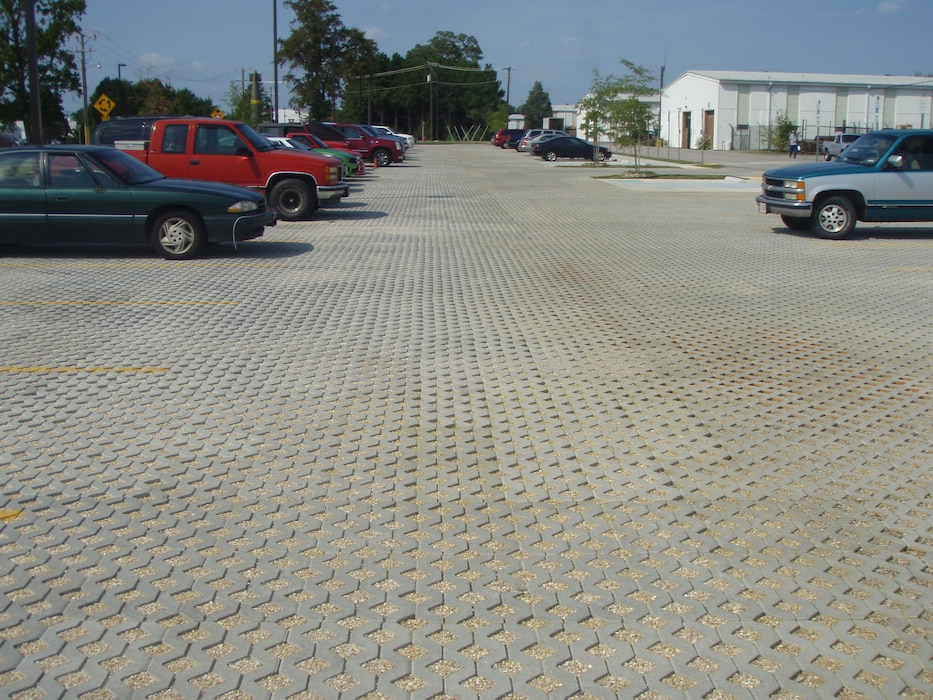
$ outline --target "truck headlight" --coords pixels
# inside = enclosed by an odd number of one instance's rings
[[[801,180],[795,180],[793,181],[785,181],[784,186],[788,191],[786,195],[786,199],[793,199],[797,201],[806,201],[805,181]]]
[[[227,208],[228,213],[239,214],[257,210],[258,208],[257,202],[244,200],[236,203]]]

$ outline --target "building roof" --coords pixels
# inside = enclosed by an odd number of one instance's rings
[[[759,71],[720,71],[688,70],[678,80],[690,75],[706,78],[720,82],[743,83],[772,83],[826,85],[846,85],[856,87],[913,87],[933,89],[933,77],[925,76],[858,75],[842,74],[802,73]]]

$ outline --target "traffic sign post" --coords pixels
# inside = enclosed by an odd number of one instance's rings
[[[99,112],[104,120],[109,119],[109,115],[110,113],[116,105],[111,99],[104,94],[101,94],[99,98],[93,104],[94,108]]]

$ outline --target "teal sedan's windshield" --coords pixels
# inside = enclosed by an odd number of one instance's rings
[[[895,136],[884,134],[866,134],[849,145],[838,157],[838,161],[870,166],[877,164],[891,148],[896,140]]]
[[[117,175],[122,180],[131,185],[136,185],[163,179],[163,175],[149,166],[133,157],[117,149],[102,149],[93,152],[93,157]]]

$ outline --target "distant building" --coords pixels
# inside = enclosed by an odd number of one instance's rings
[[[687,71],[664,88],[660,108],[661,136],[673,147],[696,148],[700,138],[709,135],[712,149],[769,149],[769,129],[782,113],[795,125],[804,140],[817,140],[841,131],[858,133],[881,128],[928,128],[933,107],[933,78],[913,76],[893,76],[724,71]]]

